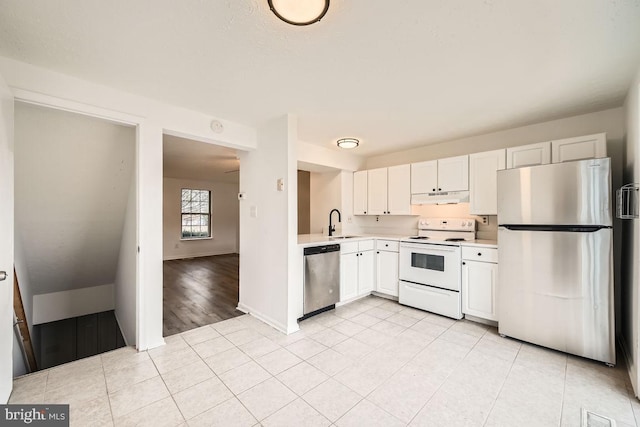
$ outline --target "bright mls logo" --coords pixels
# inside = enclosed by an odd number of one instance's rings
[[[30,425],[28,426],[51,427],[69,427],[69,405],[0,405],[0,426],[3,427]]]

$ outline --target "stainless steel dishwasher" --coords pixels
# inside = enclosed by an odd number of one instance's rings
[[[340,244],[332,244],[314,247],[304,248],[304,290],[303,319],[324,311],[334,308],[336,303],[340,300]]]

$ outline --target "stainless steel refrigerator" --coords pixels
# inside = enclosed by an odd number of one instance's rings
[[[615,365],[615,343],[611,198],[610,159],[602,158],[498,171],[498,306],[500,334],[558,350]]]

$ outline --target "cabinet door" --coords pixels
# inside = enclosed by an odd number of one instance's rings
[[[376,290],[378,292],[393,296],[398,296],[398,283],[399,279],[398,268],[398,252],[381,251],[377,251],[376,258]]]
[[[340,260],[340,301],[347,301],[358,296],[358,263],[359,257],[358,253],[342,254]]]
[[[367,214],[374,215],[381,215],[386,214],[387,210],[387,168],[376,169],[368,170],[368,189],[367,193],[368,203]]]
[[[497,171],[505,169],[506,160],[506,149],[501,149],[487,152],[472,154],[469,157],[470,171],[470,213],[477,215],[497,215]]]
[[[578,160],[593,158],[601,158],[606,157],[606,133],[597,134],[552,141],[552,162],[557,163]]]
[[[496,293],[497,275],[498,264],[472,261],[463,261],[462,270],[462,287],[463,313],[489,320],[497,321]]]
[[[468,155],[442,159],[438,160],[438,191],[467,191],[469,188],[469,159]]]
[[[507,148],[506,168],[508,169],[545,164],[549,164],[551,161],[551,145],[548,141],[546,142],[538,143],[515,147]]]
[[[420,194],[433,192],[437,191],[438,179],[438,167],[437,160],[421,162],[411,164],[411,194]]]
[[[367,214],[367,196],[368,178],[368,174],[366,170],[364,171],[360,171],[354,172],[353,177],[353,211],[355,215],[363,215]]]
[[[387,179],[388,183],[387,190],[387,196],[388,200],[387,207],[387,213],[393,215],[411,215],[411,210],[410,169],[410,165],[407,164],[388,168],[388,175]]]
[[[375,280],[375,256],[374,258],[375,250],[361,252],[359,253],[358,262],[358,294],[361,295],[368,294],[374,290]]]

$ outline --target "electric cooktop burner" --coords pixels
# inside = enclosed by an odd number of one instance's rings
[[[410,236],[409,239],[413,239],[420,240],[428,239],[428,237],[426,236]]]

